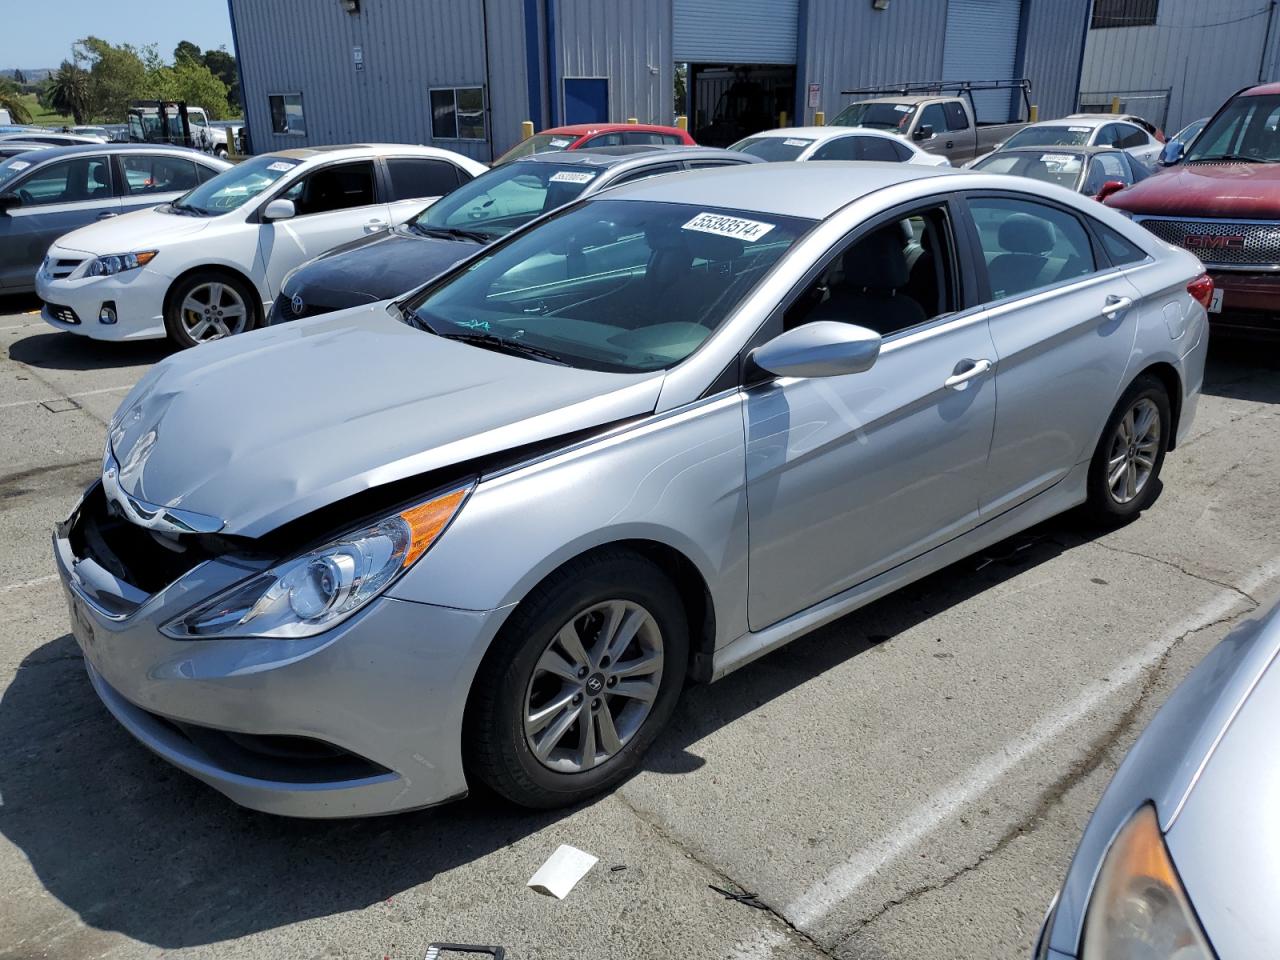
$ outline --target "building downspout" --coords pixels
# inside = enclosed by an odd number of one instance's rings
[[[242,119],[242,126],[248,126],[248,100],[243,68],[243,62],[239,40],[234,6],[236,0],[228,0],[228,9],[240,94]],[[250,126],[250,140],[254,139],[254,134]],[[234,138],[228,146],[235,147]]]
[[[1280,0],[1271,0],[1268,10],[1266,28],[1264,34],[1264,43],[1260,63],[1258,78],[1258,82],[1262,83],[1268,80],[1267,73],[1268,59],[1272,52],[1272,30],[1277,4]]]
[[[486,123],[486,135],[490,164],[495,158],[493,120],[491,102],[491,76],[488,25],[488,0],[481,0],[482,24],[483,59],[484,66],[483,107]]]
[[[810,121],[807,111],[807,87],[808,83],[807,70],[808,20],[809,0],[798,0],[797,21],[795,116],[797,126],[807,126]]]
[[[545,37],[547,57],[550,126],[554,128],[560,124],[560,107],[559,94],[560,86],[558,70],[557,39],[555,17],[555,0],[545,0]]]

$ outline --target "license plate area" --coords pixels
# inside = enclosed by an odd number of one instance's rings
[[[1215,289],[1212,294],[1210,303],[1208,309],[1208,313],[1221,313],[1223,308],[1223,303],[1224,291],[1220,289]]]

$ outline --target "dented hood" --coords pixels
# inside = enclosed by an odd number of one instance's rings
[[[144,501],[222,519],[222,533],[255,537],[349,495],[399,479],[652,411],[662,383],[662,373],[618,374],[577,369],[504,354],[449,340],[407,326],[377,303],[205,344],[162,361],[134,388],[112,420],[109,435],[125,492]]]

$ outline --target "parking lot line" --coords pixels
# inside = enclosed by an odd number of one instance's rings
[[[73,399],[113,392],[119,392],[131,390],[133,384],[110,387],[68,394],[61,397],[53,397],[30,400],[13,401],[0,404],[0,409],[4,409],[21,406],[51,402],[62,399]]]
[[[897,827],[841,863],[784,908],[783,914],[796,928],[809,932],[877,872],[903,855],[966,806],[991,789],[997,780],[1082,720],[1102,702],[1138,678],[1147,669],[1156,663],[1179,638],[1221,621],[1237,605],[1280,577],[1280,557],[1264,565],[1238,589],[1225,590],[1198,609],[1169,634],[1149,643],[1109,674],[1109,680],[1090,682],[1070,705],[1040,722],[1025,735],[979,762],[964,776],[952,782],[915,809]],[[739,943],[729,955],[765,958],[772,953],[772,943]]]
[[[12,592],[21,590],[51,582],[57,580],[57,574],[50,574],[30,580],[1,586],[0,587],[0,594]]]

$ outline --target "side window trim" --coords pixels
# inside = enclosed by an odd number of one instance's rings
[[[372,165],[374,196],[371,203],[355,207],[340,208],[340,210],[362,209],[366,207],[379,205],[386,202],[381,198],[387,195],[380,182],[381,157],[372,157],[365,159],[351,159],[328,162],[314,166],[277,187],[260,201],[250,216],[245,219],[248,223],[261,223],[261,211],[272,201],[280,198],[300,182],[320,171],[341,166],[368,163]],[[318,214],[299,214],[298,217],[310,217]],[[341,211],[322,211],[327,214]]]

